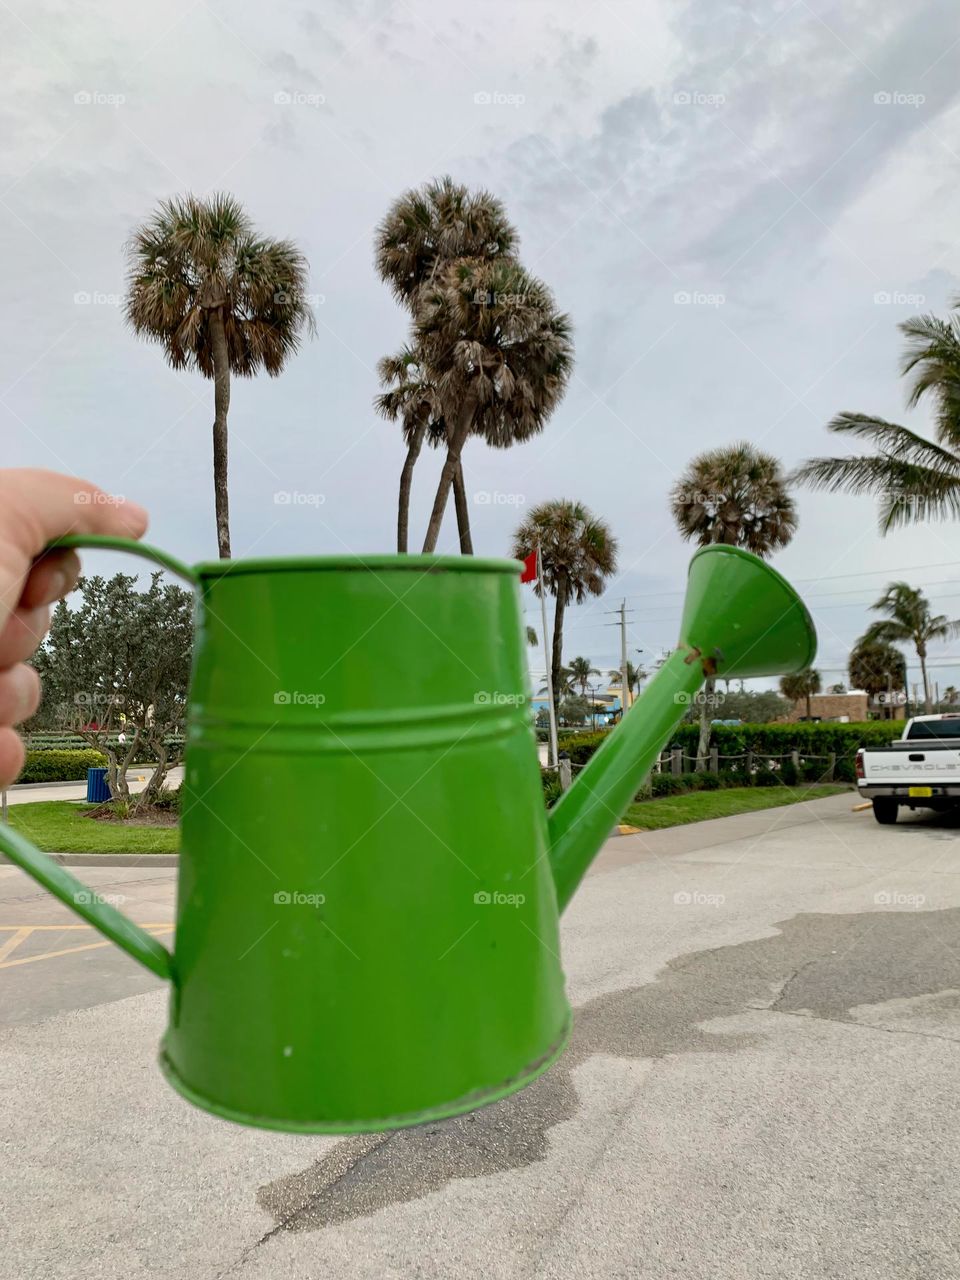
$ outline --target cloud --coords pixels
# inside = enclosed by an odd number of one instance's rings
[[[74,293],[122,290],[122,242],[159,199],[183,188],[234,190],[264,233],[293,236],[311,259],[319,332],[279,378],[235,386],[231,408],[231,494],[237,552],[389,550],[402,452],[398,431],[372,414],[376,360],[403,340],[406,320],[372,271],[372,228],[399,191],[444,171],[500,194],[521,231],[523,261],[546,280],[574,321],[578,364],[568,396],[541,438],[503,454],[470,444],[465,461],[469,489],[524,494],[525,504],[560,495],[580,497],[608,519],[621,540],[623,575],[612,588],[638,609],[632,646],[650,651],[674,641],[680,584],[689,551],[672,528],[665,498],[671,479],[700,448],[747,436],[791,462],[832,447],[823,425],[840,408],[902,415],[898,323],[910,308],[875,304],[875,293],[921,294],[942,311],[960,278],[956,168],[960,145],[952,2],[924,0],[908,12],[895,0],[702,0],[681,6],[653,0],[639,20],[632,0],[567,11],[539,0],[472,11],[434,1],[334,0],[324,8],[181,2],[163,17],[98,1],[69,10],[38,0],[23,24],[8,22],[0,137],[0,235],[5,265],[6,356],[0,410],[7,460],[77,470],[151,505],[155,540],[190,560],[214,546],[209,473],[211,388],[196,376],[174,375],[124,328],[116,306],[75,307]],[[952,530],[933,526],[878,539],[871,500],[800,494],[800,533],[777,562],[799,579],[953,560]],[[617,659],[597,605],[571,612],[570,640],[604,669]],[[858,604],[822,613],[828,664],[840,665],[865,613]],[[493,505],[475,513],[477,549],[505,551],[517,510]],[[417,465],[411,522],[423,527],[442,459],[432,452]],[[305,477],[328,497],[322,511],[278,511],[270,494],[305,487]],[[124,104],[73,102],[78,91],[124,95]],[[304,94],[302,110],[275,104],[277,91]],[[676,303],[678,293],[725,301]],[[451,517],[442,545],[457,546]],[[924,412],[904,418],[922,431]]]

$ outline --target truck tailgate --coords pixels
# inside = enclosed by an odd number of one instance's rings
[[[953,745],[944,746],[904,742],[890,749],[868,750],[863,753],[863,782],[867,785],[960,784],[960,749]]]

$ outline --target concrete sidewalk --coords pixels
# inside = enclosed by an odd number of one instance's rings
[[[86,782],[82,781],[66,782],[15,784],[7,790],[7,800],[9,805],[59,800],[84,800],[86,796]],[[150,766],[130,769],[127,774],[130,791],[134,793],[143,790],[152,771]],[[169,771],[165,785],[172,789],[178,788],[182,782],[183,772],[182,766],[176,766]]]
[[[548,1074],[517,1096],[466,1117],[395,1134],[340,1139],[304,1138],[246,1130],[195,1111],[165,1087],[153,1060],[166,1015],[166,993],[110,948],[0,969],[3,988],[20,983],[20,1017],[0,1035],[0,1114],[5,1140],[0,1179],[10,1273],[47,1280],[151,1276],[259,1280],[635,1277],[917,1280],[960,1276],[960,854],[955,825],[927,814],[882,828],[843,797],[611,841],[563,921],[563,957],[577,1023],[568,1053]],[[148,885],[145,873],[107,867],[84,873],[91,883],[130,894],[134,917],[169,906],[173,872]],[[0,868],[1,909],[42,918],[49,904],[13,868]],[[101,1002],[76,1011],[81,985],[61,975],[86,964],[82,988]]]

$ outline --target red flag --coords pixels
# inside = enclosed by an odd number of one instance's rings
[[[521,577],[521,583],[525,583],[535,581],[538,576],[538,570],[537,566],[538,554],[537,550],[533,550],[524,560],[524,568]]]

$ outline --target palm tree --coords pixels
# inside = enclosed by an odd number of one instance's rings
[[[582,657],[578,657],[571,660],[569,667],[570,681],[573,686],[578,689],[582,697],[586,697],[587,688],[591,674],[601,675],[600,671],[592,666],[589,659]]]
[[[554,682],[554,687],[559,693],[572,695],[577,694],[577,689],[572,678],[571,668],[565,665],[561,665],[558,677]],[[548,691],[548,687],[546,684],[540,688],[538,692],[542,694]]]
[[[385,419],[400,422],[404,441],[407,450],[400,478],[398,507],[397,550],[401,553],[408,552],[409,510],[413,473],[424,442],[438,448],[446,439],[446,424],[434,385],[422,368],[422,356],[412,347],[406,346],[396,355],[381,358],[377,367],[381,384],[388,388],[374,400],[376,409]],[[460,529],[461,543],[470,536],[468,526]]]
[[[205,201],[190,194],[161,202],[152,217],[135,231],[127,247],[129,266],[125,318],[137,334],[162,345],[166,361],[175,369],[192,368],[214,381],[213,463],[218,548],[221,559],[230,557],[228,486],[228,416],[231,374],[249,378],[262,369],[276,377],[299,346],[303,331],[313,332],[315,324],[305,296],[308,263],[293,241],[264,239],[255,230],[238,200],[227,194],[217,194]]]
[[[671,491],[671,510],[682,537],[703,546],[718,543],[742,547],[760,556],[765,556],[789,544],[797,528],[796,511],[778,460],[744,441],[731,446],[708,451],[694,458]],[[706,683],[700,707],[700,730],[697,754],[697,767],[702,768],[705,762],[710,733],[709,711],[716,682],[711,678]]]
[[[852,688],[864,689],[872,699],[881,700],[884,708],[884,718],[889,719],[893,716],[893,700],[891,695],[895,689],[899,691],[905,689],[906,679],[906,664],[902,653],[893,645],[861,636],[855,643],[848,660],[848,672]]]
[[[588,595],[599,596],[603,592],[606,580],[617,568],[617,542],[605,521],[593,515],[583,503],[567,500],[551,500],[532,508],[514,535],[512,553],[517,559],[525,559],[536,547],[540,546],[543,584],[556,599],[551,661],[554,703],[558,707],[561,690],[563,619],[568,603],[581,603]],[[534,588],[539,596],[542,588],[539,581]]]
[[[715,543],[739,546],[764,557],[790,543],[797,526],[796,511],[778,460],[744,442],[708,451],[694,458],[671,491],[672,512],[682,536],[702,546]]]
[[[549,289],[511,258],[465,259],[452,263],[422,292],[416,324],[417,341],[426,358],[442,404],[447,408],[447,451],[422,551],[431,553],[436,547],[448,494],[459,466],[464,443],[471,433],[479,434],[493,448],[506,448],[539,433],[564,394],[574,359],[569,318],[558,311]]]
[[[926,664],[928,644],[932,641],[946,640],[960,634],[960,620],[951,621],[944,615],[932,615],[929,603],[920,589],[910,587],[906,582],[892,582],[886,589],[883,596],[870,608],[887,614],[888,618],[873,623],[865,634],[865,639],[892,644],[912,643],[917,653],[921,669],[926,713],[932,713],[932,700]]]
[[[955,687],[951,685],[944,690],[944,701],[948,706],[952,706],[957,702],[960,695]]]
[[[451,264],[460,260],[492,259],[513,253],[518,239],[500,200],[484,190],[473,192],[446,176],[404,193],[392,206],[376,231],[375,256],[377,272],[415,322],[424,288],[437,280]],[[382,383],[389,389],[375,401],[378,412],[390,420],[401,420],[407,452],[401,476],[398,509],[398,552],[408,551],[409,502],[413,471],[425,439],[435,447],[445,442],[447,427],[442,401],[422,354],[414,345],[405,347],[398,357],[386,357],[377,368]],[[473,552],[461,464],[452,478],[461,546],[465,553]]]
[[[527,625],[525,629],[526,631],[526,638],[528,646],[535,647],[539,644],[539,638],[535,629],[531,626]]]
[[[812,668],[808,668],[803,671],[782,677],[780,681],[780,690],[784,697],[794,704],[803,698],[806,705],[806,719],[811,720],[811,702],[812,696],[818,694],[821,688],[821,678],[819,672]]]
[[[636,667],[628,658],[627,663],[627,683],[629,691],[639,694],[641,684],[647,677],[648,673],[642,667]],[[618,668],[609,670],[608,674],[612,682],[620,682],[622,678],[622,671]]]
[[[908,340],[901,364],[901,376],[911,376],[907,397],[908,407],[916,407],[926,396],[933,400],[935,442],[906,428],[871,415],[848,412],[839,413],[827,426],[830,431],[868,441],[877,451],[871,455],[810,459],[793,474],[797,481],[815,489],[876,494],[879,499],[879,524],[881,532],[929,519],[960,518],[960,316],[953,314],[948,321],[932,315],[914,317],[899,326]]]

